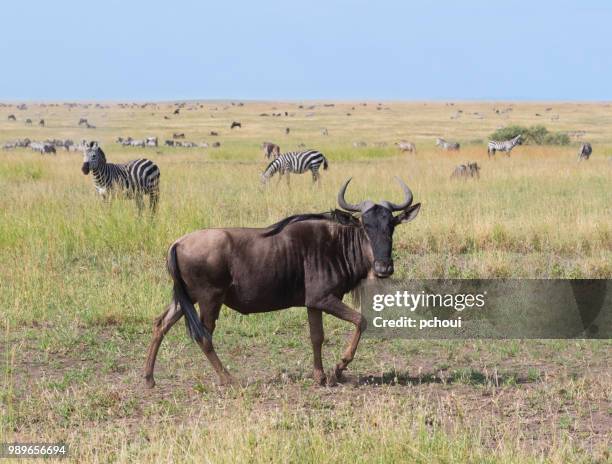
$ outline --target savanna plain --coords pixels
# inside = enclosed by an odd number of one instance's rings
[[[55,157],[20,148],[0,153],[0,442],[67,442],[73,462],[558,462],[610,462],[612,431],[611,344],[606,340],[471,340],[465,341],[363,340],[344,382],[334,387],[317,387],[311,378],[312,356],[304,307],[246,317],[223,307],[214,337],[217,352],[239,384],[220,387],[210,365],[179,323],[164,340],[157,363],[155,389],[145,389],[142,373],[152,322],[171,299],[171,282],[164,263],[168,246],[181,235],[200,228],[233,226],[264,227],[294,213],[330,211],[343,180],[354,177],[346,199],[355,202],[365,199],[399,201],[403,195],[392,177],[401,176],[423,206],[417,220],[398,228],[393,239],[396,276],[402,278],[612,278],[612,105],[605,103],[413,102],[269,102],[194,101],[177,103],[28,104],[22,111],[10,102],[0,106],[0,144],[20,138],[98,140],[111,163],[147,156],[161,169],[161,197],[157,216],[139,215],[132,200],[118,198],[108,205],[97,196],[90,176],[81,174],[82,153],[59,150]],[[262,186],[259,177],[266,165],[260,146],[263,141],[276,142],[284,152],[305,147],[321,150],[330,162],[319,186],[312,186],[310,173]],[[488,160],[486,143],[492,131],[511,124],[536,125],[571,134],[571,144],[563,146],[523,145]],[[327,370],[339,359],[352,326],[325,315],[324,359]],[[453,181],[449,178],[456,164],[475,160],[481,167],[480,180]],[[117,137],[160,137],[157,148],[131,148],[114,143]],[[209,143],[208,148],[175,148],[162,145],[174,133],[185,133],[185,140]],[[444,152],[435,147],[436,136],[462,143],[460,152]],[[583,139],[593,143],[593,154],[589,161],[577,162],[578,145]],[[400,153],[394,143],[406,139],[416,144],[417,154]],[[77,125],[85,117],[95,128]],[[231,122],[239,121],[243,127],[230,130]]]

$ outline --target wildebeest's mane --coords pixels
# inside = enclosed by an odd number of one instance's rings
[[[294,215],[288,217],[266,228],[266,230],[261,236],[268,237],[277,234],[290,224],[310,220],[324,220],[338,223],[342,225],[357,227],[360,225],[359,220],[351,214],[341,210],[335,209],[328,212],[320,213],[310,213]]]

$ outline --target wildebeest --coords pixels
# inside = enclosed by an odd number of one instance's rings
[[[45,121],[44,119],[40,119],[39,123],[37,124],[41,127],[44,127],[45,125]]]
[[[217,142],[213,142],[212,145],[213,148],[217,148],[221,146],[221,142],[215,141]]]
[[[32,120],[29,118],[28,118],[25,120],[25,124],[28,125],[32,125]]]
[[[241,128],[242,127],[240,122],[234,121],[231,124],[230,129],[239,128]]]
[[[173,133],[173,139],[184,139],[185,137],[185,133]]]
[[[29,145],[32,150],[38,152],[42,155],[43,154],[55,154],[57,153],[55,147],[55,146],[50,143],[42,142],[31,142]]]
[[[450,179],[459,179],[476,178],[480,178],[479,170],[480,172],[480,166],[475,162],[467,162],[464,164],[458,165],[453,172]]]
[[[324,336],[322,314],[327,313],[355,325],[355,331],[341,359],[330,376],[330,384],[339,380],[354,356],[363,331],[367,325],[365,317],[341,301],[344,295],[354,289],[366,277],[387,278],[393,274],[392,239],[395,227],[416,218],[421,204],[412,205],[413,195],[408,186],[398,179],[405,195],[403,203],[363,201],[358,204],[351,204],[344,200],[349,178],[338,192],[338,205],[343,209],[321,214],[300,214],[288,217],[265,229],[249,228],[204,229],[183,236],[171,245],[167,257],[167,267],[174,283],[173,300],[154,322],[152,340],[149,346],[144,375],[148,387],[154,387],[154,365],[160,345],[166,333],[184,314],[190,336],[197,342],[223,383],[233,381],[215,352],[212,338],[222,304],[243,314],[274,311],[296,306],[307,308],[314,361],[314,378],[320,385],[326,381],[321,352]],[[199,318],[194,305],[197,301],[200,309]],[[349,213],[360,213],[359,219]]]
[[[578,161],[587,160],[589,159],[592,153],[592,147],[590,143],[588,142],[582,142],[580,146],[578,154]]]
[[[287,136],[290,132],[290,129],[291,128],[287,127],[285,129],[285,133]]]
[[[271,157],[277,158],[280,154],[280,146],[271,142],[263,142],[262,145],[263,152],[265,157],[269,159]]]
[[[401,152],[405,152],[416,153],[416,148],[415,144],[408,141],[403,140],[401,141],[396,143],[396,145],[399,149]]]
[[[89,124],[88,123],[88,120],[85,118],[80,118],[78,124],[78,126],[85,125]]]
[[[173,114],[178,115],[179,115],[180,111],[180,108],[178,108],[174,110]]]
[[[16,118],[14,114],[10,114],[9,116],[8,114],[8,120],[11,121],[16,121]]]
[[[217,136],[219,135],[218,132],[214,131],[210,131],[210,136]]]
[[[172,147],[175,146],[175,141],[173,140],[165,140],[164,145],[165,143],[165,147],[166,146]]]
[[[460,150],[460,144],[456,142],[449,142],[441,138],[437,138],[436,141],[436,145],[444,150],[451,151],[456,151]]]

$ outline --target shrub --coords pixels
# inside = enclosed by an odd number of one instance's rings
[[[546,127],[542,125],[537,125],[528,127],[517,125],[512,125],[497,130],[490,136],[492,140],[508,140],[522,133],[522,140],[523,144],[548,145],[568,145],[570,142],[570,138],[566,133],[560,132],[553,133],[548,131]]]

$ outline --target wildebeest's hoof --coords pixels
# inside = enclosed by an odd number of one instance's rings
[[[230,375],[228,374],[224,376],[219,378],[218,386],[237,386],[240,384]]]
[[[334,376],[336,379],[338,383],[342,383],[345,379],[344,378],[343,370],[345,369],[341,369],[337,367],[336,368],[334,372]]]
[[[327,380],[325,373],[321,370],[315,370],[313,374],[313,379],[314,377],[315,384],[322,386],[326,386]]]
[[[339,378],[336,370],[332,370],[327,377],[327,386],[330,387],[334,387],[338,385],[341,381],[341,377]]]

